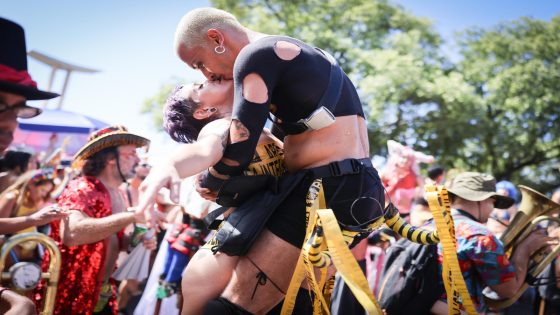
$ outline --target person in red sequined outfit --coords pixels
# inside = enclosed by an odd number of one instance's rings
[[[52,224],[51,237],[55,240],[61,251],[62,260],[61,271],[55,305],[54,314],[117,314],[114,284],[110,277],[115,268],[119,251],[127,248],[127,237],[122,230],[129,224],[144,221],[143,213],[128,212],[125,201],[119,186],[133,175],[133,171],[139,160],[135,148],[149,144],[149,140],[128,132],[124,127],[116,126],[99,130],[91,135],[89,141],[75,156],[74,164],[82,169],[82,175],[71,182],[59,198],[57,204],[71,212],[68,219]],[[149,250],[155,248],[155,241],[143,243]],[[41,293],[36,294],[37,305],[41,303]]]

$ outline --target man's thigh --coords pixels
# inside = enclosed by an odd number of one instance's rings
[[[271,309],[282,300],[288,287],[300,253],[300,249],[288,243],[265,229],[261,234],[246,256],[241,257],[235,269],[230,282],[222,295],[231,302],[255,314],[263,314]],[[267,278],[265,282],[260,274],[261,272],[265,273]]]

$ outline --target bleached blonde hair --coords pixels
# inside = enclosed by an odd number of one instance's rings
[[[182,46],[187,49],[198,47],[204,47],[207,39],[206,31],[211,28],[222,29],[228,29],[241,30],[244,28],[233,15],[228,12],[214,8],[200,8],[190,11],[184,15],[177,27],[175,34],[174,47],[176,52]]]

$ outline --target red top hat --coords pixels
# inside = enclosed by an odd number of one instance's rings
[[[60,95],[50,92],[39,90],[35,81],[33,81],[27,70],[27,55],[24,30],[20,25],[6,19],[0,18],[0,91],[17,94],[25,97],[29,100],[36,100],[51,99]]]

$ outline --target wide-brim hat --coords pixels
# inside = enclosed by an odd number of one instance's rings
[[[447,190],[451,193],[463,199],[471,201],[482,201],[491,198],[495,199],[494,208],[505,209],[511,207],[514,203],[514,199],[501,195],[496,192],[496,180],[492,175],[475,172],[465,172],[459,174],[447,184]]]
[[[60,94],[39,90],[35,81],[33,81],[27,70],[27,55],[24,30],[21,26],[7,19],[0,18],[0,38],[2,41],[0,48],[0,91],[7,92],[20,95],[25,97],[29,100],[39,100],[50,99],[58,96]]]
[[[104,149],[111,147],[116,147],[126,145],[134,145],[137,147],[147,146],[151,141],[146,138],[129,132],[125,126],[110,126],[94,132],[89,136],[88,141],[74,156],[74,166],[79,167],[85,160]]]

